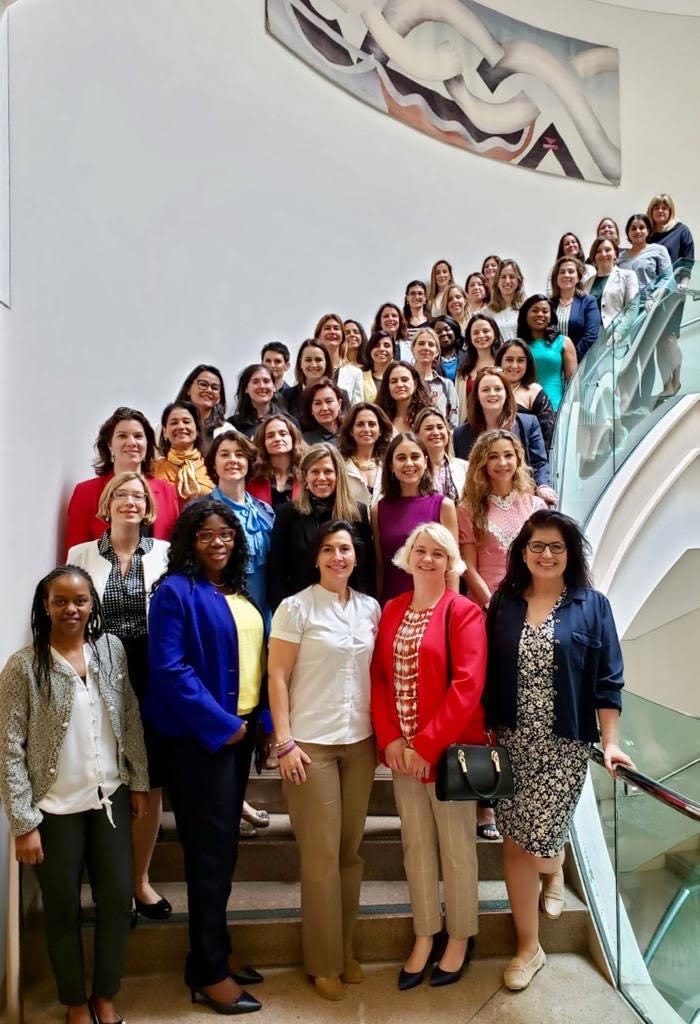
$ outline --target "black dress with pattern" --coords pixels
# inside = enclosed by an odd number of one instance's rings
[[[503,728],[498,730],[499,740],[509,751],[514,779],[514,799],[497,801],[496,817],[499,830],[528,852],[539,857],[553,857],[562,851],[567,838],[571,820],[586,778],[589,744],[557,736],[553,730],[554,718],[554,616],[565,596],[563,593],[547,618],[537,628],[525,621],[519,642],[518,667],[517,725],[515,729]]]

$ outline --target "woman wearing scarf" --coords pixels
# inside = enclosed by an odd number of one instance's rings
[[[153,472],[154,478],[167,480],[175,485],[181,510],[186,503],[194,498],[208,495],[215,487],[207,473],[202,452],[202,438],[201,425],[198,411],[194,404],[185,400],[178,400],[165,407],[161,419],[162,430],[160,448],[163,458],[155,464]]]
[[[267,597],[266,576],[266,564],[270,547],[270,541],[275,515],[270,505],[246,492],[246,482],[253,469],[256,453],[255,447],[246,437],[236,430],[230,428],[215,438],[205,460],[206,467],[209,477],[216,485],[210,497],[221,501],[235,514],[240,523],[247,541],[248,557],[246,568],[246,582],[248,593],[263,615],[268,630],[271,618]]]

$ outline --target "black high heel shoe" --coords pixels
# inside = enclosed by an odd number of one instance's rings
[[[263,975],[250,965],[246,965],[231,971],[231,976],[238,984],[242,986],[260,984],[265,980]]]
[[[172,905],[165,897],[161,897],[155,904],[147,904],[134,897],[134,906],[135,912],[150,920],[159,921],[167,920],[172,915]]]
[[[431,974],[430,983],[430,987],[443,987],[454,983],[461,979],[464,971],[471,961],[472,952],[475,946],[475,940],[472,935],[468,940],[463,961],[460,967],[454,971],[445,971],[436,963]]]
[[[425,972],[428,966],[436,963],[442,956],[447,942],[447,933],[443,930],[434,935],[430,953],[423,968],[418,972],[408,972],[403,967],[400,971],[398,979],[398,987],[400,991],[405,991],[417,987],[422,983]]]
[[[191,999],[193,1004],[198,1002],[198,998],[216,1012],[222,1015],[234,1015],[255,1012],[261,1009],[262,1004],[247,992],[243,990],[238,998],[229,1002],[221,1002],[214,999],[202,989],[190,986]]]

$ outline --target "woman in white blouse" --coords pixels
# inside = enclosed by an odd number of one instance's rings
[[[350,525],[340,519],[320,527],[311,554],[321,580],[283,601],[273,617],[268,664],[269,693],[276,738],[276,749],[291,820],[301,855],[302,935],[304,965],[320,995],[334,1001],[345,997],[344,983],[362,982],[362,969],[353,956],[353,937],[364,865],[359,853],[375,768],[375,750],[370,714],[370,665],[380,613],[378,602],[348,586],[358,560]]]

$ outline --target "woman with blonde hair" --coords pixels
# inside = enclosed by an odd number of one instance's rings
[[[412,350],[416,369],[430,398],[431,405],[440,409],[447,417],[453,429],[458,423],[458,400],[455,385],[447,378],[439,374],[438,368],[440,360],[441,346],[437,333],[431,327],[423,327],[415,333],[412,343]]]
[[[436,522],[417,524],[393,559],[409,582],[409,588],[386,603],[380,621],[372,664],[372,717],[380,760],[392,770],[395,797],[401,821],[404,864],[408,881],[415,937],[413,948],[400,973],[397,984],[402,991],[421,985],[427,965],[432,964],[430,986],[441,987],[458,981],[469,962],[478,926],[477,872],[474,803],[436,800],[435,767],[442,753],[452,742],[484,743],[483,711],[480,702],[485,676],[486,650],[484,620],[473,602],[450,589],[449,580],[463,569],[457,544],[450,530]],[[439,888],[441,863],[447,926],[442,933],[442,912]]]
[[[441,315],[450,315],[459,325],[461,331],[464,335],[469,317],[469,299],[464,289],[456,283],[452,283],[446,291],[443,301],[443,305],[441,311]]]
[[[356,502],[352,497],[344,461],[337,449],[328,443],[312,445],[303,457],[299,469],[301,486],[298,499],[279,508],[273,525],[269,555],[267,562],[268,601],[273,612],[283,599],[309,586],[313,580],[314,570],[308,559],[309,548],[319,527],[332,519],[341,519],[351,524],[360,555],[356,587],[364,593],[375,594],[373,546],[367,506]]]
[[[345,334],[345,325],[340,315],[329,313],[321,317],[314,330],[314,338],[318,340],[329,354],[333,369],[332,380],[341,389],[345,391],[348,396],[350,404],[363,400],[364,391],[362,377],[362,372],[358,366],[352,364],[348,357],[348,346]]]
[[[431,270],[427,294],[427,303],[433,317],[440,315],[443,311],[442,307],[447,289],[454,281],[452,266],[447,260],[437,260]]]
[[[517,336],[518,311],[524,302],[526,297],[524,286],[524,275],[518,263],[511,259],[506,259],[501,264],[493,283],[491,301],[487,311],[497,323],[503,340],[505,341]]]

